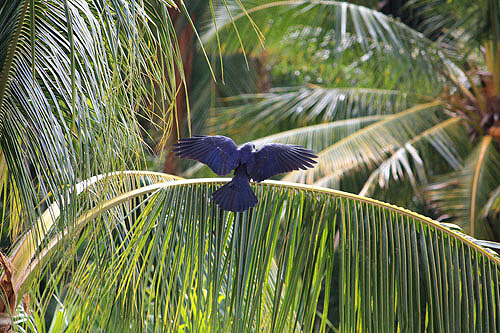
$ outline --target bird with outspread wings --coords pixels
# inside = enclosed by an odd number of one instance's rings
[[[258,201],[250,185],[250,180],[260,182],[278,174],[295,170],[311,168],[316,161],[312,159],[317,158],[313,151],[296,145],[269,143],[256,150],[254,144],[250,142],[238,147],[232,139],[224,136],[194,136],[190,138],[181,139],[175,146],[174,151],[178,157],[196,160],[207,165],[219,176],[224,176],[235,170],[233,179],[212,194],[213,199],[221,209],[237,212],[241,212],[256,205]]]

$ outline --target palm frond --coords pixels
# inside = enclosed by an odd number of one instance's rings
[[[425,76],[436,77],[435,72],[448,71],[449,61],[440,47],[420,33],[410,28],[399,21],[380,12],[352,3],[333,1],[289,0],[279,1],[259,0],[245,6],[245,12],[239,8],[238,1],[224,1],[224,5],[217,6],[215,13],[217,20],[218,33],[223,41],[221,48],[224,53],[234,52],[259,53],[262,36],[254,31],[255,24],[264,32],[266,49],[271,52],[280,50],[279,45],[283,40],[300,39],[300,36],[318,32],[316,36],[310,35],[316,40],[334,40],[333,52],[339,56],[347,49],[355,47],[360,49],[360,56],[373,49],[379,58],[389,57],[394,61],[393,66],[403,69],[399,74],[411,80],[410,72],[414,75],[419,72]],[[202,39],[208,43],[216,34],[215,26],[212,24],[207,27]],[[239,35],[234,32],[233,26],[238,27]]]
[[[498,265],[483,261],[471,250],[470,246],[477,246],[475,239],[456,232],[463,240],[459,241],[443,227],[434,229],[423,223],[415,221],[414,216],[402,216],[398,214],[386,214],[382,211],[368,205],[357,203],[343,206],[346,211],[356,210],[356,214],[345,216],[341,226],[342,248],[351,249],[342,255],[342,270],[341,274],[344,285],[341,301],[341,324],[340,331],[448,331],[473,331],[479,327],[489,330],[499,325],[499,317],[495,314],[493,319],[491,310],[496,307],[496,301],[491,301],[499,287],[491,287],[491,283],[498,278]],[[468,278],[482,271],[474,282]],[[484,302],[483,304],[480,308],[476,302]],[[479,289],[477,283],[484,287]]]
[[[413,96],[394,90],[351,88],[326,88],[315,86],[306,87],[276,88],[267,93],[255,94],[246,94],[226,99],[225,100],[236,105],[225,108],[219,109],[214,121],[218,124],[226,124],[223,128],[224,133],[230,134],[244,131],[246,135],[246,139],[262,132],[272,133],[286,126],[290,128],[299,127],[338,120],[377,115],[392,114],[406,109],[420,100],[418,96]]]
[[[64,236],[75,240],[64,243],[69,253],[80,252],[78,261],[63,264],[64,269],[51,269],[48,263],[35,265],[37,272],[52,271],[48,286],[59,286],[60,300],[68,320],[67,330],[76,331],[97,329],[132,330],[248,331],[253,330],[308,331],[325,329],[327,322],[345,332],[355,328],[403,331],[410,327],[416,330],[442,328],[459,331],[464,327],[495,327],[500,321],[494,305],[499,302],[500,264],[498,257],[478,246],[475,241],[422,216],[397,207],[347,193],[309,186],[270,181],[254,185],[260,204],[247,212],[234,214],[220,211],[210,199],[210,194],[228,180],[202,179],[177,181],[143,186],[102,203],[99,213],[82,212],[78,230],[70,231]],[[336,250],[334,237],[336,230],[340,230],[340,260],[335,259]],[[340,305],[337,310],[328,307],[332,297],[339,297]],[[40,299],[34,286],[29,289],[33,300]],[[46,233],[50,239],[57,241],[62,235]],[[36,316],[43,316],[43,307],[36,307]],[[338,274],[341,284],[333,283],[333,277]],[[321,301],[323,312],[316,312]]]
[[[48,240],[51,230],[58,228],[55,224],[60,218],[66,207],[60,205],[56,201],[47,208],[39,218],[36,223],[23,237],[20,243],[10,255],[11,264],[15,267],[23,267],[23,269],[16,270],[13,274],[11,279],[15,287],[20,288],[33,272],[36,265],[33,263],[43,262],[45,257],[49,255],[57,243],[61,243],[62,239],[58,239],[49,244],[43,243]],[[95,211],[101,209],[100,203],[115,199],[132,190],[149,185],[168,181],[181,180],[182,178],[176,176],[154,172],[142,171],[121,171],[93,177],[76,184],[74,196],[83,196],[89,201],[85,203],[91,212],[93,206]],[[64,230],[61,235],[67,235],[68,230]]]
[[[313,149],[317,152],[327,148],[332,144],[371,124],[389,117],[384,115],[369,116],[336,121],[317,125],[303,127],[282,132],[252,141],[258,147],[268,143],[276,142],[277,143],[301,145],[309,149]]]
[[[462,50],[462,53],[467,53],[471,48],[475,48],[482,45],[486,41],[500,41],[500,7],[497,1],[492,0],[482,1],[481,2],[468,0],[454,1],[453,4],[445,2],[437,2],[421,0],[414,0],[409,2],[407,6],[410,10],[417,7],[422,20],[420,29],[426,36],[435,35],[440,40],[446,41],[454,46],[454,49]]]
[[[446,212],[448,218],[454,218],[455,223],[462,226],[466,232],[474,236],[484,238],[491,237],[491,227],[481,213],[494,191],[500,184],[498,177],[500,170],[500,156],[496,150],[491,136],[485,136],[477,145],[467,159],[463,168],[457,172],[442,177],[433,184],[428,187],[427,192],[428,199],[442,212]]]
[[[500,217],[500,186],[499,186],[491,193],[490,197],[485,205],[483,209],[483,216],[485,217],[489,215],[496,217]]]
[[[321,186],[323,180],[337,180],[350,172],[362,170],[371,171],[414,137],[441,121],[442,108],[439,101],[419,105],[402,112],[389,116],[339,141],[318,154],[318,164],[315,168],[310,170],[291,173],[283,179],[289,181],[314,183]]]
[[[416,191],[417,184],[426,183],[429,175],[442,173],[440,159],[452,170],[457,170],[463,166],[463,158],[470,149],[469,140],[465,134],[466,130],[459,118],[450,118],[426,130],[420,134],[414,137],[397,150],[375,170],[370,175],[359,194],[363,196],[370,196],[376,186],[389,190],[387,186],[391,177],[396,181],[408,180]]]
[[[0,7],[1,26],[0,31],[0,65],[2,69],[0,79],[0,111],[2,122],[0,146],[8,168],[10,189],[23,207],[20,218],[12,217],[10,227],[14,230],[22,230],[18,223],[33,224],[45,206],[38,203],[47,196],[47,205],[64,198],[69,199],[73,191],[68,192],[79,180],[98,174],[140,165],[138,161],[142,151],[140,135],[134,113],[140,107],[149,107],[144,95],[149,94],[147,82],[158,85],[166,95],[163,100],[170,104],[175,97],[176,85],[169,88],[166,76],[174,74],[177,55],[171,31],[153,25],[147,8],[133,0],[122,2],[89,2],[81,0],[34,1],[28,0],[14,0]],[[160,54],[148,46],[154,41],[164,46]],[[75,212],[68,208],[67,216],[74,216]],[[14,214],[17,210],[13,209],[8,212]]]

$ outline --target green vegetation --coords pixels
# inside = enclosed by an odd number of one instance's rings
[[[456,226],[440,223],[413,212],[369,198],[379,198],[461,226],[467,234],[498,240],[500,196],[500,119],[500,9],[496,1],[411,2],[393,12],[406,22],[353,3],[329,1],[190,1],[151,0],[147,1],[13,0],[0,5],[0,165],[3,238],[0,329],[31,332],[124,331],[234,331],[451,331],[500,330],[500,258],[480,245],[496,246],[464,235]],[[259,206],[240,214],[220,211],[209,198],[225,179],[190,179],[142,170],[151,151],[144,146],[170,148],[169,132],[187,136],[190,132],[228,134],[241,141],[296,143],[320,152],[319,165],[313,171],[286,175],[284,180],[253,184]],[[199,166],[180,163],[176,167],[186,177],[206,173]]]
[[[253,14],[251,22],[241,9],[230,16],[224,9],[216,12],[223,54],[241,53],[264,57],[269,69],[267,80],[273,83],[272,89],[223,98],[211,122],[218,130],[246,141],[285,131],[280,138],[289,143],[300,143],[319,152],[319,165],[314,169],[285,176],[285,180],[320,185],[379,198],[461,226],[467,233],[482,238],[500,240],[500,223],[498,211],[500,196],[500,135],[500,98],[500,10],[497,1],[410,1],[397,13],[411,13],[413,28],[376,10],[345,2],[329,1],[254,1],[244,9]],[[213,29],[203,35],[207,43],[214,40]],[[255,23],[263,33],[261,37],[252,30]],[[330,132],[315,125],[329,123]],[[233,24],[238,28],[239,38],[233,28]],[[260,47],[264,37],[266,49]],[[225,73],[226,77],[239,74]],[[207,133],[215,130],[208,126]]]

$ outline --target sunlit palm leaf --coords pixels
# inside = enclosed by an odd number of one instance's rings
[[[217,116],[214,120],[219,124],[227,124],[222,127],[229,135],[233,131],[245,131],[245,133],[257,133],[265,131],[271,133],[285,126],[290,128],[315,124],[324,122],[376,115],[392,114],[404,110],[413,105],[419,100],[419,96],[413,96],[394,90],[351,88],[324,88],[316,86],[295,88],[276,88],[266,93],[237,96],[226,100],[235,103],[235,106],[220,109]],[[243,101],[244,105],[237,105]],[[254,102],[249,104],[249,100]]]
[[[259,52],[263,37],[254,30],[254,24],[258,25],[266,39],[264,43],[271,52],[275,50],[279,52],[279,44],[284,39],[292,39],[311,30],[320,30],[320,36],[326,36],[335,43],[334,53],[340,54],[346,49],[356,45],[362,50],[361,55],[372,48],[376,49],[375,53],[379,56],[393,58],[395,66],[406,69],[399,74],[405,75],[419,71],[435,78],[433,71],[446,70],[448,61],[441,50],[431,41],[422,34],[408,27],[399,21],[380,12],[358,5],[346,2],[328,1],[289,0],[279,1],[259,0],[245,6],[245,12],[238,7],[238,1],[224,1],[228,6],[220,4],[215,11],[219,33],[223,42],[222,47],[223,52]],[[214,39],[215,33],[215,25],[209,25],[202,38],[207,42]],[[238,28],[239,34],[235,33],[234,25]]]
[[[382,162],[378,168],[373,171],[360,192],[361,196],[370,196],[375,186],[386,188],[390,178],[401,181],[406,178],[415,189],[418,183],[425,183],[429,175],[441,171],[438,166],[440,166],[439,160],[441,159],[452,169],[456,170],[463,166],[462,158],[468,151],[468,137],[465,135],[466,131],[460,118],[451,118],[424,131],[407,142],[386,160]]]
[[[83,205],[89,209],[107,201],[141,187],[167,181],[180,180],[180,177],[153,172],[141,171],[122,171],[93,177],[77,184],[76,183],[74,196],[84,196],[88,201]],[[61,212],[67,207],[61,206],[56,201],[42,214],[35,225],[24,235],[20,246],[16,247],[10,258],[14,267],[25,267],[27,270],[16,270],[11,278],[15,286],[20,287],[33,271],[34,267],[33,262],[43,261],[48,254],[61,239],[59,239],[49,244],[44,243],[48,238],[48,234],[53,229],[58,227],[54,224],[61,216]],[[40,254],[40,248],[44,248],[44,252]],[[67,230],[62,234],[67,234]]]
[[[429,225],[411,215],[389,214],[368,204],[358,203],[343,206],[346,211],[357,212],[344,217],[341,228],[342,249],[351,249],[342,255],[342,281],[344,282],[341,302],[341,331],[423,331],[427,332],[442,331],[464,331],[473,332],[479,327],[487,331],[496,329],[500,324],[500,318],[496,310],[499,286],[499,257],[487,261],[482,258],[484,251],[480,253],[474,251],[474,240],[469,238],[456,239],[455,234],[444,228]]]
[[[494,191],[500,184],[500,180],[498,176],[500,173],[500,156],[495,148],[495,144],[491,136],[484,136],[474,149],[474,150],[468,157],[463,168],[456,173],[441,177],[435,184],[430,185],[427,191],[427,195],[440,211],[449,215],[447,217],[455,218],[455,222],[463,227],[466,232],[476,237],[486,238],[491,237],[490,227],[498,228],[495,226],[490,226],[481,213]]]
[[[373,116],[369,116],[337,121],[328,123],[304,127],[282,132],[252,141],[257,147],[274,142],[278,143],[300,145],[316,151],[320,151],[327,148],[333,143],[354,133],[362,128],[388,117],[384,115],[377,115]]]
[[[289,173],[283,180],[322,184],[323,180],[330,182],[336,180],[353,171],[365,170],[369,171],[373,169],[395,152],[414,137],[431,127],[439,123],[442,119],[440,102],[422,104],[383,119],[339,141],[318,154],[318,165],[312,170]]]
[[[7,193],[23,208],[16,217],[16,209],[11,209],[10,227],[14,232],[23,229],[22,223],[30,225],[36,221],[40,199],[46,198],[49,205],[53,200],[70,199],[73,192],[68,192],[78,181],[94,175],[137,165],[141,150],[138,126],[133,112],[146,103],[141,97],[148,93],[145,81],[160,86],[165,95],[163,99],[168,105],[175,96],[176,87],[167,86],[174,74],[177,55],[173,39],[169,37],[168,15],[163,17],[164,29],[154,30],[147,8],[133,0],[125,2],[91,2],[80,0],[61,0],[47,1],[13,0],[0,7],[0,46],[1,73],[0,80],[0,110],[3,126],[0,133],[0,146],[8,167],[9,187]],[[161,44],[169,56],[164,58],[148,46],[153,42]],[[75,214],[69,205],[66,218]],[[165,2],[162,6],[165,13],[167,9]],[[171,122],[171,114],[165,118]]]
[[[409,329],[433,331],[437,328],[452,331],[460,331],[476,327],[493,328],[500,324],[500,318],[494,309],[499,301],[499,259],[461,235],[417,214],[369,199],[341,192],[301,185],[271,182],[254,185],[260,204],[248,212],[235,214],[220,211],[210,199],[210,195],[226,179],[181,181],[145,186],[104,203],[99,214],[80,219],[84,232],[67,235],[77,241],[68,251],[73,252],[79,247],[82,255],[74,267],[63,302],[69,321],[67,330],[78,331],[93,329],[134,330],[244,331],[253,330],[309,331],[327,327],[327,318],[337,322],[341,331],[363,330],[402,331]],[[329,300],[339,287],[340,313],[333,314],[328,311]],[[334,234],[340,228],[340,262],[334,259],[335,249]],[[134,221],[120,238],[123,221],[135,215]],[[316,313],[320,293],[326,314]],[[78,242],[78,238],[92,240],[101,245],[98,249],[89,242]],[[126,201],[128,207],[121,216],[115,214]],[[331,284],[333,276],[339,274],[341,285]],[[61,286],[54,277],[49,284]]]

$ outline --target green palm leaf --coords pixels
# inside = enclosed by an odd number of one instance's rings
[[[489,225],[481,213],[487,206],[490,196],[495,194],[495,190],[500,184],[498,177],[500,170],[500,156],[495,147],[495,144],[491,136],[484,136],[474,149],[465,162],[464,167],[455,173],[448,175],[442,177],[428,188],[427,196],[436,206],[440,210],[448,213],[450,217],[455,218],[455,223],[463,226],[467,233],[477,237],[491,237],[491,227],[497,228],[497,225]]]
[[[500,41],[500,7],[497,1],[493,0],[481,1],[481,2],[466,0],[455,1],[451,4],[446,2],[437,2],[421,0],[414,0],[409,3],[409,9],[420,7],[419,14],[422,20],[421,26],[423,27],[422,32],[427,35],[435,35],[439,36],[439,40],[443,40],[452,45],[454,49],[459,51],[463,54],[465,54],[485,41]]]
[[[450,62],[439,47],[420,33],[408,27],[399,21],[374,10],[352,3],[329,1],[290,0],[278,1],[260,0],[247,5],[244,10],[240,9],[237,1],[226,1],[215,10],[218,31],[213,24],[207,27],[202,39],[207,42],[214,40],[216,33],[221,36],[223,53],[233,52],[256,53],[261,51],[262,40],[264,36],[267,51],[279,52],[281,41],[297,39],[306,35],[319,41],[334,40],[334,52],[338,55],[350,48],[358,48],[361,56],[372,49],[377,57],[389,57],[394,61],[393,65],[401,70],[398,74],[412,80],[406,75],[410,72],[423,74],[435,78],[433,71],[449,70]],[[263,33],[259,34],[255,29],[256,24]],[[232,27],[238,27],[238,35]]]
[[[62,303],[69,320],[67,330],[111,329],[116,330],[229,330],[238,331],[271,330],[300,331],[323,330],[329,325],[339,325],[340,331],[365,330],[443,330],[460,331],[477,327],[492,328],[500,324],[500,319],[494,310],[498,301],[500,260],[470,240],[420,215],[373,200],[337,191],[281,182],[265,182],[254,186],[260,202],[255,209],[236,214],[219,211],[209,197],[227,179],[178,181],[141,186],[129,192],[125,190],[98,207],[99,213],[82,212],[77,231],[65,235],[75,241],[72,246],[65,242],[67,251],[81,253],[81,259],[61,270],[53,270],[49,286],[66,289]],[[340,261],[335,259],[335,231],[340,229]],[[335,294],[341,302],[338,310],[327,308]],[[67,284],[58,282],[67,271],[72,272]],[[340,278],[340,290],[332,281],[337,273]],[[325,312],[315,312],[320,298]],[[57,240],[61,235],[47,233],[49,239]],[[26,288],[37,299],[36,288]],[[51,267],[37,264],[35,271]],[[88,239],[102,245],[96,248]],[[134,224],[127,222],[134,215]]]
[[[356,210],[357,215],[345,217],[343,221],[349,227],[342,229],[344,233],[341,237],[344,241],[342,247],[347,247],[353,250],[342,257],[342,278],[346,282],[341,305],[342,331],[362,330],[403,331],[463,331],[474,332],[478,327],[491,330],[499,324],[497,315],[490,316],[497,303],[493,299],[498,287],[491,287],[492,280],[498,279],[498,266],[480,260],[478,255],[471,253],[472,239],[459,241],[445,228],[429,228],[423,223],[417,223],[412,217],[395,214],[387,215],[368,205],[355,204],[344,208]],[[482,270],[481,274],[473,281],[466,281]],[[478,289],[476,283],[482,284],[485,289]],[[485,300],[481,307],[476,303],[481,300]]]
[[[34,268],[29,264],[35,261],[43,261],[45,256],[47,256],[57,242],[62,242],[59,238],[49,244],[44,244],[51,229],[57,228],[54,223],[61,217],[61,212],[64,212],[65,207],[55,202],[42,214],[35,225],[24,235],[23,240],[20,246],[16,247],[10,258],[14,267],[26,267],[26,270],[18,270],[13,273],[12,280],[15,286],[19,287],[28,279]],[[143,171],[123,171],[96,176],[79,183],[75,187],[76,196],[86,193],[86,198],[90,198],[91,202],[91,206],[110,200],[134,189],[149,184],[153,184],[167,181],[180,180],[180,177],[153,172]],[[103,207],[93,209],[98,212]],[[44,252],[38,253],[41,248],[44,248]],[[68,233],[66,229],[62,234]]]
[[[419,96],[410,96],[395,90],[352,88],[326,88],[315,86],[308,87],[276,88],[266,93],[256,94],[247,94],[225,99],[236,105],[219,109],[218,115],[213,121],[218,124],[225,124],[222,129],[229,134],[241,132],[256,134],[274,132],[286,126],[292,127],[311,125],[324,122],[376,115],[392,114],[406,109],[419,101]]]
[[[325,185],[323,181],[330,183],[339,179],[349,172],[363,170],[371,170],[378,165],[412,138],[441,121],[441,107],[439,101],[418,105],[403,112],[389,116],[337,142],[318,154],[318,166],[310,170],[290,173],[284,180],[321,184]]]
[[[463,163],[462,159],[468,151],[468,137],[463,134],[467,132],[459,118],[450,118],[426,130],[420,134],[414,137],[391,155],[387,160],[383,161],[377,169],[373,171],[360,192],[361,196],[370,196],[375,186],[386,188],[391,177],[396,180],[404,180],[406,177],[414,188],[419,184],[426,183],[429,175],[435,174],[441,172],[439,160],[443,161],[451,168],[456,170],[462,167]],[[430,164],[426,166],[426,162]]]
[[[369,116],[337,121],[294,129],[282,132],[252,141],[258,147],[268,143],[276,142],[277,143],[301,145],[309,149],[314,149],[318,151],[325,149],[333,143],[354,133],[364,127],[388,117],[384,115]]]
[[[78,179],[84,179],[96,174],[137,166],[142,150],[138,126],[135,115],[140,105],[149,103],[143,96],[150,93],[147,83],[159,86],[166,95],[163,100],[170,104],[175,96],[176,87],[167,85],[175,73],[176,52],[174,39],[168,38],[168,15],[163,17],[163,29],[153,26],[149,8],[132,0],[124,2],[91,2],[80,0],[13,0],[0,7],[0,67],[0,112],[1,118],[0,147],[8,169],[8,185],[5,192],[11,199],[10,230],[21,230],[24,224],[32,224],[40,214],[39,203],[45,197],[48,205],[63,198],[70,198]],[[152,43],[159,43],[168,56],[148,47]],[[69,209],[64,215],[70,219],[76,212]],[[160,7],[165,15],[168,6],[164,2]],[[173,119],[171,113],[164,116],[168,123]],[[14,207],[23,207],[18,212]]]

